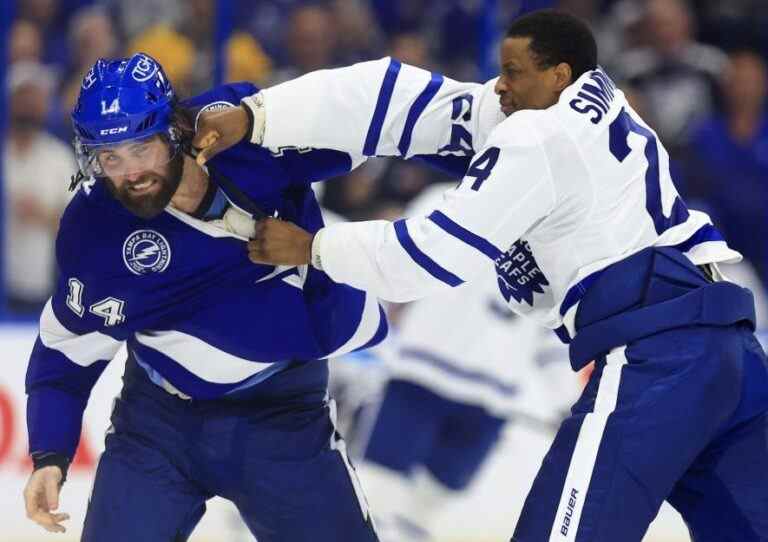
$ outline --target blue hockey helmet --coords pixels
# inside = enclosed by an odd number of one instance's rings
[[[146,53],[137,53],[130,57],[111,60],[99,59],[84,77],[77,102],[71,115],[75,136],[75,150],[82,175],[88,177],[92,175],[99,176],[103,174],[96,153],[100,147],[117,145],[132,141],[146,139],[157,134],[165,134],[172,146],[169,159],[179,150],[179,138],[171,122],[175,97],[173,89],[160,64]]]

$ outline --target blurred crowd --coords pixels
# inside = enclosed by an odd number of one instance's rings
[[[638,111],[655,128],[670,151],[672,172],[677,185],[691,207],[708,211],[734,248],[742,252],[768,287],[768,26],[768,1],[752,0],[479,0],[228,0],[233,31],[223,45],[227,81],[248,80],[265,87],[313,70],[389,55],[461,80],[483,80],[494,75],[481,72],[485,56],[497,54],[483,11],[488,4],[497,5],[493,22],[500,37],[507,22],[522,12],[543,7],[559,7],[585,18],[595,31],[600,49],[600,62],[627,93]],[[5,286],[8,312],[13,315],[34,315],[49,296],[55,275],[54,241],[58,218],[69,198],[68,181],[74,170],[69,114],[85,71],[100,57],[122,56],[143,50],[161,61],[181,96],[191,96],[213,85],[217,0],[23,0],[18,3],[10,33],[7,90],[9,115],[3,143]],[[324,184],[321,200],[326,207],[350,219],[390,218],[399,214],[407,203],[429,185],[447,178],[410,162],[373,159],[353,173]]]

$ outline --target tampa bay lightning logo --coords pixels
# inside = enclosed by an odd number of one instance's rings
[[[170,262],[171,252],[169,242],[160,234],[152,230],[137,230],[130,235],[123,244],[123,259],[125,264],[132,273],[139,275],[163,272]]]
[[[550,284],[538,266],[528,243],[522,240],[518,240],[510,248],[495,261],[498,283],[501,292],[507,302],[513,297],[517,303],[525,302],[532,307],[534,300],[534,292],[544,294],[544,288]]]

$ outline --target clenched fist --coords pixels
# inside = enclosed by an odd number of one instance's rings
[[[313,235],[292,223],[272,218],[266,218],[257,222],[252,240],[248,242],[248,251],[249,259],[255,263],[274,265],[301,265],[310,264]]]
[[[59,496],[62,479],[62,470],[56,466],[47,466],[33,472],[24,490],[24,495],[27,517],[51,532],[58,532],[62,533],[67,530],[60,523],[70,518],[68,514],[54,512],[58,507]]]
[[[197,157],[197,164],[202,165],[217,154],[238,143],[246,137],[250,124],[249,117],[243,105],[236,107],[231,107],[220,110],[202,113],[198,119],[196,132],[191,145],[199,150]]]

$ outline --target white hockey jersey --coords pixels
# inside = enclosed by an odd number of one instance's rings
[[[408,304],[398,312],[391,340],[394,346],[390,355],[386,357],[388,373],[395,378],[414,382],[454,401],[478,405],[501,418],[523,413],[533,419],[556,421],[577,397],[580,390],[576,376],[563,368],[568,367],[568,349],[545,329],[529,319],[520,317],[507,309],[496,285],[494,267],[489,261],[476,280]],[[405,210],[408,216],[430,209],[441,200],[442,192],[448,187],[442,184],[428,188]]]
[[[338,149],[354,155],[390,155],[406,157],[432,153],[476,156],[458,187],[445,193],[442,203],[431,213],[406,220],[335,224],[318,232],[313,249],[325,272],[335,280],[372,292],[387,300],[408,301],[472,279],[490,261],[495,264],[500,290],[513,310],[532,316],[567,340],[575,335],[574,320],[579,300],[604,268],[648,246],[675,246],[695,264],[737,261],[741,256],[729,248],[706,214],[688,209],[678,195],[669,173],[669,156],[653,131],[640,118],[601,68],[586,73],[563,91],[558,102],[546,110],[521,110],[504,119],[493,91],[493,80],[485,85],[461,83],[386,58],[335,70],[319,71],[263,91],[266,112],[265,147],[291,145]]]

